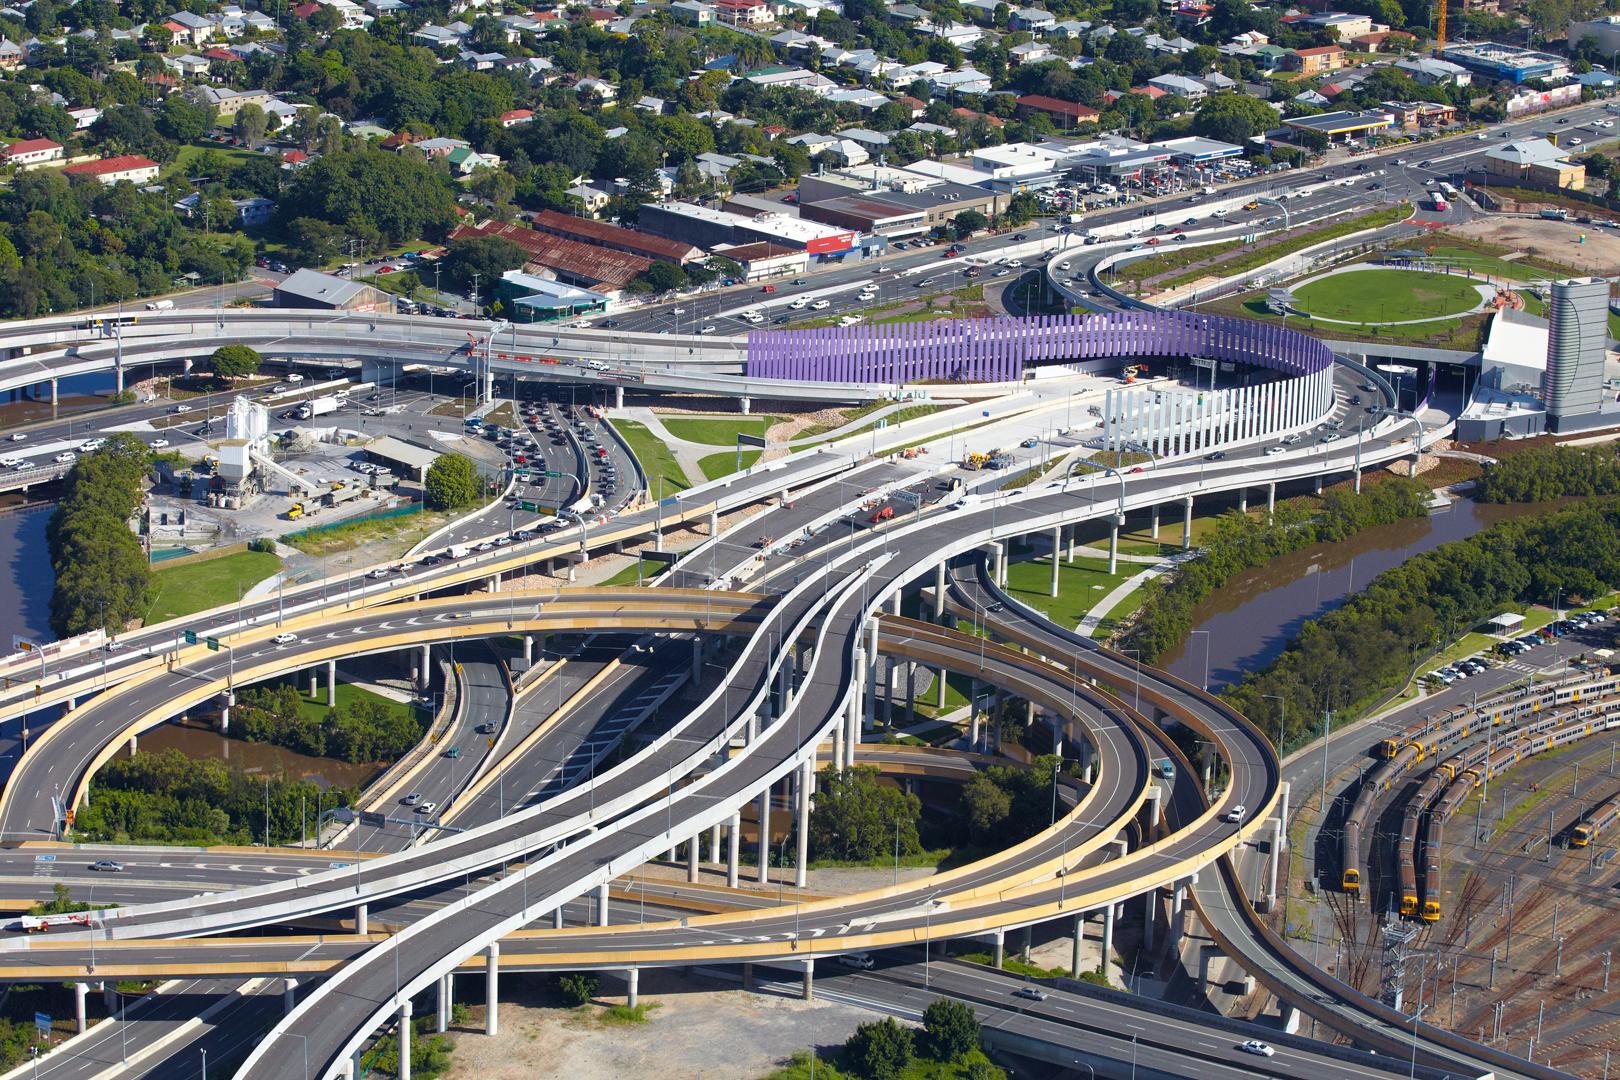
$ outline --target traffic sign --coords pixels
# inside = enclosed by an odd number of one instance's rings
[[[34,1020],[37,1034],[40,1036],[48,1039],[52,1033],[52,1018],[49,1014],[36,1011]]]
[[[565,474],[560,471],[552,470],[547,470],[544,474],[547,479],[558,479],[563,478]]]
[[[188,629],[183,631],[183,636],[185,643],[193,645],[198,642],[198,636],[196,632]]]
[[[214,637],[208,637],[205,640],[207,646],[210,651],[217,651],[222,647],[220,641]]]
[[[386,826],[386,817],[383,813],[370,811],[362,811],[359,816],[362,825],[378,828]]]
[[[520,511],[533,513],[538,511],[538,507],[536,503],[525,501],[519,501],[518,506]]]
[[[737,436],[737,444],[740,446],[753,446],[761,448],[766,448],[766,441],[763,437],[740,433]]]

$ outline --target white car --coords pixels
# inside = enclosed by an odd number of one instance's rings
[[[866,953],[852,953],[838,956],[839,963],[848,967],[864,970],[869,970],[875,965],[871,956]]]
[[[55,456],[54,461],[61,464],[67,464],[76,461],[77,455],[73,452],[63,452]]]
[[[1570,139],[1570,145],[1580,145],[1584,142],[1580,137],[1574,137]]]
[[[26,440],[27,435],[19,432],[10,434],[10,441],[17,442]]]
[[[288,645],[294,643],[299,639],[295,633],[285,632],[272,637],[273,644],[280,645]]]
[[[1239,804],[1227,812],[1224,816],[1225,821],[1233,823],[1241,823],[1246,816],[1247,810],[1246,806]]]
[[[814,302],[811,306],[813,310],[824,310],[830,307],[831,305],[830,301],[823,299]]]
[[[1282,454],[1286,452],[1286,447],[1279,445],[1274,445],[1267,448],[1264,452],[1266,456],[1274,456]]]
[[[672,309],[672,313],[678,315],[686,313],[686,308],[677,306]]]
[[[1475,137],[1476,140],[1487,140],[1489,137],[1488,133],[1483,131],[1476,134]]]
[[[149,447],[154,449],[163,448],[169,446],[170,444],[169,440],[162,438],[158,438],[149,443]]]
[[[1270,1057],[1275,1054],[1274,1048],[1262,1041],[1250,1039],[1240,1044],[1238,1048],[1243,1052],[1259,1056]]]
[[[698,333],[705,335],[714,333],[716,330],[716,326],[712,324],[707,324],[699,328]]]
[[[182,414],[192,412],[192,407],[185,404],[175,405],[171,410],[171,413],[176,414]]]
[[[800,310],[808,306],[809,301],[801,297],[790,302],[789,307],[795,310]]]
[[[415,805],[415,813],[420,814],[430,814],[435,811],[437,807],[437,803],[433,801],[425,801]]]

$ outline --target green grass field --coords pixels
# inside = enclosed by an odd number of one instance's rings
[[[777,421],[773,416],[726,416],[722,417],[681,418],[661,418],[664,427],[675,437],[684,441],[716,446],[735,446],[739,433],[763,438],[767,429]]]
[[[646,426],[634,421],[614,419],[613,423],[640,463],[647,479],[649,493],[654,498],[666,496],[690,488],[691,482],[665,443],[654,436]]]
[[[405,715],[411,714],[414,706],[383,696],[366,689],[343,682],[340,675],[336,695],[336,708],[342,709],[360,702],[375,702],[386,706],[390,712]],[[313,697],[308,694],[309,683],[307,675],[290,683],[299,691],[301,713],[308,719],[317,720],[322,719],[333,706],[328,706],[324,670],[322,670],[317,694]]]
[[[1474,284],[1465,279],[1446,275],[1394,269],[1370,269],[1334,274],[1294,290],[1299,308],[1312,316],[1356,322],[1397,322],[1462,315],[1478,305],[1480,297]]]
[[[280,558],[272,553],[243,551],[221,557],[164,568],[154,572],[155,593],[145,619],[148,625],[238,601],[241,592],[276,573],[282,564]]]
[[[714,480],[731,474],[737,471],[738,456],[735,450],[729,450],[703,457],[697,462],[706,480]],[[741,468],[747,469],[759,460],[762,451],[755,449],[743,450],[741,457]]]
[[[1119,573],[1108,575],[1106,560],[1087,559],[1077,556],[1073,565],[1061,560],[1059,572],[1059,596],[1050,597],[1051,562],[1043,554],[1034,560],[1023,558],[1008,565],[1008,592],[1024,602],[1046,613],[1055,621],[1071,628],[1116,585],[1146,568],[1146,564],[1119,563]]]

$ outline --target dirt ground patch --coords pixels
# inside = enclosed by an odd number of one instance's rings
[[[1620,235],[1611,230],[1570,222],[1497,216],[1479,217],[1435,235],[1435,241],[1443,245],[1447,236],[1480,241],[1554,263],[1584,268],[1596,273],[1604,273],[1620,263]],[[1540,272],[1530,271],[1526,277],[1544,277]],[[1586,238],[1584,244],[1577,242],[1583,234]]]
[[[469,1007],[468,1032],[455,1034],[452,1064],[445,1080],[530,1080],[563,1076],[571,1080],[619,1080],[626,1077],[683,1077],[734,1080],[765,1075],[785,1062],[796,1048],[840,1046],[859,1024],[878,1018],[864,1009],[818,1000],[810,1002],[764,993],[748,993],[733,984],[667,970],[645,970],[640,975],[640,1002],[656,1004],[643,1025],[604,1025],[594,1018],[602,1010],[594,1005],[583,1014],[549,1003],[542,976],[503,976],[499,1036],[490,1039],[481,1034],[485,1010],[481,1004]],[[616,973],[603,973],[598,1003],[623,1004],[624,982]],[[460,985],[473,995],[475,979],[464,977]]]

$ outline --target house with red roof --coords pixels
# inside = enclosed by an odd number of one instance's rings
[[[17,141],[0,150],[0,158],[6,164],[27,167],[63,160],[64,150],[62,145],[51,140],[42,138]]]
[[[121,155],[68,166],[62,171],[66,174],[92,176],[104,185],[110,186],[125,180],[139,184],[156,180],[160,171],[157,163],[147,158],[136,155]]]

